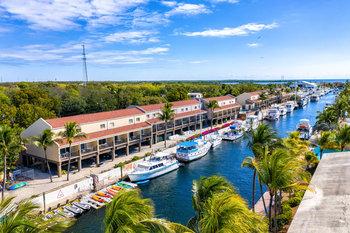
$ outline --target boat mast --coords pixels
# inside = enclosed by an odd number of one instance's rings
[[[86,57],[85,46],[86,45],[82,44],[83,53],[82,51],[83,58],[82,56],[83,64],[83,73],[85,81],[85,85],[87,85],[88,81],[87,65],[86,60],[87,60]]]

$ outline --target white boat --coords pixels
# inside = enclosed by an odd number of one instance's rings
[[[309,120],[307,119],[301,119],[298,124],[297,129],[297,130],[300,134],[300,138],[306,140],[310,139],[310,138],[312,135],[313,130]]]
[[[90,210],[90,208],[91,206],[85,203],[81,202],[73,202],[72,204],[77,207],[83,210],[84,211]]]
[[[212,148],[214,148],[221,144],[222,142],[222,137],[218,134],[213,134],[211,135],[210,135],[208,139],[211,143],[212,144]]]
[[[290,113],[294,111],[296,105],[294,101],[288,101],[285,106],[288,114],[289,113]]]
[[[278,108],[280,112],[280,116],[283,116],[287,114],[287,108],[285,106],[281,105],[278,107]]]
[[[318,95],[315,94],[311,96],[310,99],[311,102],[316,102],[320,100],[318,99],[320,99]]]
[[[223,140],[235,141],[242,137],[243,137],[244,133],[243,128],[242,129],[241,125],[235,125],[235,124],[230,126],[231,131],[225,133],[222,137]]]
[[[246,122],[246,126],[248,130],[255,130],[259,125],[259,119],[257,115],[249,115],[248,117],[247,115]]]
[[[195,139],[197,140],[188,141],[180,143],[176,151],[176,158],[180,161],[185,162],[189,162],[194,160],[199,159],[207,154],[207,153],[211,147],[211,143],[209,141],[205,141],[201,139]]]
[[[278,119],[280,116],[280,112],[278,108],[272,108],[268,109],[268,110],[266,118],[268,120],[275,121],[273,120],[278,120]]]
[[[159,152],[152,156],[151,156],[147,159],[137,164],[136,168],[130,173],[128,175],[129,179],[133,182],[135,182],[147,180],[152,179],[170,172],[175,170],[179,168],[179,164],[175,157],[168,154],[161,152]]]
[[[308,101],[307,98],[303,98],[298,101],[298,105],[301,109],[302,108],[307,105]]]

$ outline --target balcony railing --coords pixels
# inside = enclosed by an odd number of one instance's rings
[[[66,153],[61,153],[60,155],[62,159],[68,159],[70,154],[68,153],[70,152],[64,152]],[[73,151],[71,155],[71,158],[79,156],[79,152],[75,151]]]
[[[134,135],[136,136],[131,136],[129,137],[129,141],[133,141],[140,140],[140,135]]]
[[[115,140],[115,144],[118,145],[122,144],[127,142],[127,139],[125,138],[116,138]]]
[[[113,144],[111,143],[103,143],[105,144],[100,144],[99,147],[100,151],[102,148],[102,150],[108,148],[113,147]]]
[[[82,155],[87,154],[92,152],[96,152],[97,151],[97,147],[86,147],[88,148],[83,148],[81,149],[81,153]]]

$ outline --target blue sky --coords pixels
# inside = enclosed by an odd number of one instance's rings
[[[182,80],[215,79],[278,79],[283,75],[287,78],[345,78],[350,76],[350,1],[346,0],[187,0],[180,1],[132,0],[0,0],[0,75],[4,81],[82,80],[81,43],[86,44],[89,79],[94,80],[163,80],[178,79]]]

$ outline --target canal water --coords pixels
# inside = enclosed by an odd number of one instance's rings
[[[169,219],[168,220],[185,224],[194,213],[192,206],[191,193],[191,186],[193,181],[203,176],[208,176],[216,174],[226,177],[236,188],[240,195],[250,203],[251,197],[251,187],[252,173],[250,169],[240,167],[244,157],[251,155],[251,151],[247,147],[247,140],[243,139],[236,142],[224,142],[201,159],[188,164],[178,170],[157,178],[145,184],[140,186],[144,197],[152,199],[155,206],[157,217]],[[336,97],[332,94],[321,97],[319,102],[311,102],[303,109],[298,109],[274,122],[268,122],[276,131],[280,137],[286,137],[288,133],[294,131],[300,119],[306,118],[311,120],[312,125],[315,123],[318,112],[323,110],[326,103],[332,103]],[[103,225],[104,209],[91,211],[79,218],[77,222],[68,232],[73,233],[73,232],[96,233],[103,232]],[[261,196],[257,189],[256,198]]]

